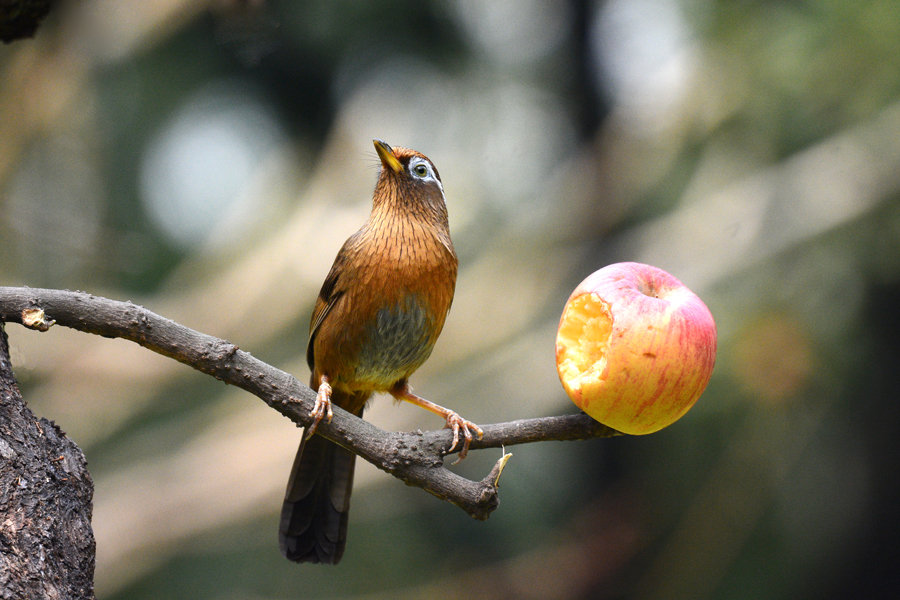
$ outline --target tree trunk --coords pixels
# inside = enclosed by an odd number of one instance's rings
[[[52,422],[36,418],[26,406],[14,378],[4,324],[0,321],[0,598],[30,599],[37,598],[74,599],[94,598],[93,577],[95,562],[95,543],[91,526],[93,484],[83,452]]]

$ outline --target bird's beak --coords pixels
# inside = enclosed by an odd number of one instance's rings
[[[401,173],[403,166],[394,154],[392,148],[385,142],[376,138],[373,142],[376,150],[385,168],[389,168],[396,173]]]

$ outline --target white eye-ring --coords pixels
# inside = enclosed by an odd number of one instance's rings
[[[412,176],[424,180],[430,179],[437,180],[429,163],[424,159],[416,157],[409,163],[409,171]]]
[[[443,186],[437,176],[432,166],[428,160],[418,157],[414,157],[409,164],[408,169],[410,176],[424,182],[431,182],[435,183],[443,195]]]

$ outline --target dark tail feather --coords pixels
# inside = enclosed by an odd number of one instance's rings
[[[304,439],[301,443],[294,461],[283,504],[279,528],[279,542],[281,551],[289,561],[338,564],[345,548],[350,497],[352,489],[355,460],[354,454],[317,435],[308,440]]]

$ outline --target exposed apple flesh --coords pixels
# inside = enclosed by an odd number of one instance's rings
[[[583,281],[570,296],[559,323],[556,351],[558,373],[565,390],[576,405],[601,423],[628,434],[648,434],[668,426],[686,413],[706,388],[715,363],[716,331],[713,317],[704,303],[676,278],[659,268],[639,263],[617,263],[598,270]]]

